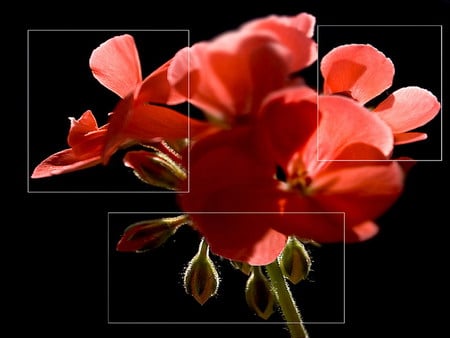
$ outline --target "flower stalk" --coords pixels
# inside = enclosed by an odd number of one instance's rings
[[[308,338],[309,336],[304,326],[300,312],[296,304],[289,287],[283,274],[277,259],[266,266],[266,270],[280,309],[288,327],[291,337],[292,338]]]

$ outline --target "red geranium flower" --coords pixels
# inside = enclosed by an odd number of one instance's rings
[[[344,94],[351,97],[360,103],[365,104],[380,94],[392,85],[394,74],[394,66],[390,59],[371,45],[365,44],[349,44],[336,47],[323,57],[320,67],[324,80],[324,94]],[[437,115],[440,109],[440,104],[435,96],[427,90],[416,86],[410,86],[395,91],[376,107],[373,109],[391,128],[395,138],[395,144],[404,144],[427,139],[427,134],[418,132],[408,132],[427,123]]]
[[[192,47],[183,49],[176,54],[168,70],[168,78],[170,83],[187,99],[193,104],[201,109],[211,119],[223,124],[230,124],[247,119],[258,112],[260,104],[267,94],[293,83],[290,75],[312,64],[317,58],[317,44],[312,38],[314,28],[315,18],[307,13],[302,13],[293,17],[273,15],[248,22],[235,31],[223,33],[212,40],[196,43]]]
[[[71,128],[69,132],[68,141],[70,148],[51,155],[36,167],[31,177],[38,178],[61,174],[94,166],[101,163],[106,164],[109,158],[121,147],[127,147],[136,143],[157,143],[164,139],[188,138],[190,125],[192,136],[209,129],[208,124],[190,119],[186,116],[168,108],[146,103],[151,102],[163,104],[172,104],[180,101],[179,95],[171,89],[167,80],[167,68],[170,62],[166,63],[142,81],[140,62],[134,40],[132,36],[127,34],[111,38],[94,50],[89,61],[92,72],[95,78],[106,87],[118,95],[121,99],[109,117],[108,123],[98,128],[95,118],[90,110],[86,111],[79,120],[71,119]]]
[[[273,94],[266,99],[261,107],[260,118],[254,126],[238,126],[230,130],[226,130],[203,139],[194,144],[191,153],[190,193],[177,195],[181,208],[191,215],[195,225],[209,243],[213,252],[229,259],[248,262],[253,265],[264,265],[273,261],[284,247],[287,236],[292,235],[321,242],[340,241],[344,240],[342,217],[338,212],[345,212],[345,241],[358,241],[368,239],[377,232],[377,226],[373,221],[390,207],[402,192],[404,172],[396,161],[386,161],[393,148],[393,139],[391,130],[382,120],[351,99],[339,96],[320,96],[318,103],[316,93],[305,87],[283,90]],[[317,142],[321,148],[333,161],[317,161]],[[317,139],[317,121],[320,125],[320,132],[327,134],[329,138]],[[338,161],[344,158],[352,161]]]

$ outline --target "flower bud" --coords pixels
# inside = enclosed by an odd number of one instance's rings
[[[310,271],[311,267],[311,260],[307,251],[302,242],[298,240],[295,236],[290,236],[284,249],[279,258],[279,264],[284,276],[292,283],[295,284],[299,283],[302,280],[306,279]]]
[[[246,262],[243,262],[230,260],[231,265],[236,269],[239,270],[248,276],[250,274],[252,267],[251,265]]]
[[[245,291],[245,295],[246,301],[248,305],[257,315],[263,319],[267,320],[271,316],[274,311],[275,301],[275,297],[273,293],[269,282],[267,278],[263,273],[260,266],[254,266],[251,271],[250,275],[247,281]]]
[[[141,150],[136,151],[129,151],[124,157],[123,161],[126,166],[132,168],[134,173],[139,179],[148,184],[170,190],[176,190],[180,183],[187,178],[184,168],[173,160],[167,155],[161,152],[152,152]]]
[[[169,217],[160,219],[148,220],[135,223],[126,228],[121,238],[117,244],[116,250],[122,252],[134,252],[141,253],[158,247],[165,243],[168,238],[174,234],[181,225],[190,223],[187,214],[174,217]]]
[[[206,241],[202,239],[197,253],[190,261],[184,275],[184,286],[186,293],[192,295],[198,303],[202,305],[211,297],[215,295],[218,289],[220,280],[214,264],[209,256],[209,249]]]

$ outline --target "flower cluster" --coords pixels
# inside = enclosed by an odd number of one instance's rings
[[[301,76],[303,70],[318,62],[317,44],[314,40],[315,17],[305,12],[294,16],[272,15],[247,22],[236,29],[178,51],[172,58],[146,77],[142,77],[138,52],[133,37],[127,34],[116,36],[101,44],[92,53],[89,63],[93,75],[101,84],[119,96],[118,102],[108,117],[108,122],[99,128],[92,112],[88,110],[77,119],[72,118],[68,138],[69,148],[51,155],[35,168],[31,178],[40,178],[106,164],[119,149],[129,149],[122,161],[145,183],[174,191],[179,206],[187,216],[158,222],[142,222],[129,227],[118,244],[120,251],[140,251],[157,246],[183,224],[189,224],[204,237],[201,252],[206,253],[205,242],[214,254],[254,268],[249,283],[261,276],[259,267],[273,263],[294,240],[308,240],[320,243],[364,241],[377,233],[376,219],[392,206],[402,193],[407,172],[414,159],[392,157],[396,145],[426,140],[427,135],[414,130],[433,119],[440,112],[440,104],[435,96],[425,89],[413,86],[397,89],[374,108],[366,104],[393,86],[394,66],[390,59],[370,44],[347,44],[333,49],[320,60],[320,73],[324,80],[323,89],[311,88]],[[203,112],[203,118],[194,119],[176,110],[177,104],[187,102]],[[188,276],[202,275],[191,264]],[[345,225],[338,214],[345,213]]]

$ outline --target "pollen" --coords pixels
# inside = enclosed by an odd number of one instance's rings
[[[310,176],[308,175],[307,171],[300,171],[302,172],[297,172],[297,174],[288,180],[288,184],[292,190],[296,190],[300,192],[303,195],[307,195],[311,193],[310,187],[312,180]]]

